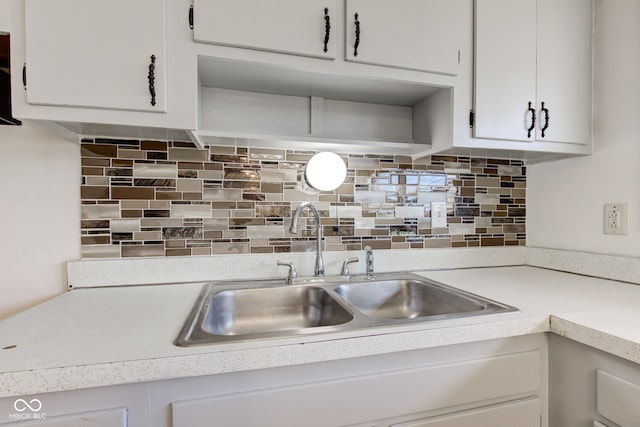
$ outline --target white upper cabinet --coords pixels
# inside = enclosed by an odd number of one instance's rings
[[[25,35],[27,99],[28,104],[161,112],[166,111],[165,2],[156,0],[109,0],[25,0]]]
[[[538,43],[537,66],[537,97],[539,109],[544,101],[548,114],[544,110],[538,121],[536,138],[547,141],[585,144],[591,140],[592,105],[592,59],[593,9],[591,0],[538,0],[538,26],[537,39]],[[549,118],[547,128],[543,137],[540,130],[545,127],[547,114]]]
[[[536,97],[536,0],[476,0],[475,77],[475,137],[481,137],[512,140],[526,140],[530,119],[527,114],[529,101],[535,109]]]
[[[316,57],[330,59],[335,59],[336,29],[340,24],[335,22],[336,10],[336,0],[289,0],[267,1],[243,0],[194,0],[193,13],[194,41],[199,42]]]
[[[330,59],[336,59],[336,40],[345,45],[345,57],[347,61],[449,75],[457,75],[459,71],[459,58],[462,38],[468,23],[461,17],[470,0],[346,0],[346,10],[343,3],[336,0],[288,0],[266,1],[244,0],[194,0],[193,24],[195,41],[226,46],[238,47]]]
[[[340,144],[358,152],[400,152],[417,156],[428,151],[434,140],[451,140],[451,106],[457,96],[452,89],[461,80],[470,81],[472,41],[472,0],[269,0],[194,0],[192,13],[193,39],[198,58],[199,116],[196,138],[201,144],[234,144],[237,138],[245,138],[282,147],[286,140],[298,149],[303,142]],[[360,40],[355,42],[355,13],[359,15]]]
[[[589,144],[591,139],[592,83],[592,59],[593,9],[591,0],[476,0],[475,57],[474,137],[518,141],[538,141],[583,144]]]
[[[452,75],[457,75],[459,71],[459,58],[463,35],[468,24],[463,18],[466,4],[465,0],[398,0],[394,1],[384,0],[346,0],[346,59],[349,61]]]

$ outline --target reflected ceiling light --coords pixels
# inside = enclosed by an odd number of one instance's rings
[[[309,161],[306,166],[304,174],[305,180],[309,186],[319,191],[331,191],[337,189],[344,181],[346,177],[347,169],[345,164],[342,158],[336,154],[331,152],[321,152],[314,155]]]

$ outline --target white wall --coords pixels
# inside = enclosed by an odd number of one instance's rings
[[[636,0],[596,0],[596,20],[594,118],[594,154],[590,156],[530,166],[527,171],[528,190],[527,205],[527,245],[621,255],[640,256],[640,24],[640,2]],[[629,203],[629,234],[625,236],[603,235],[603,207],[604,203]]]
[[[9,0],[0,0],[0,32],[9,32],[10,22],[9,4]]]
[[[80,153],[78,145],[27,126],[0,126],[0,320],[61,293],[66,290],[66,261],[78,259],[80,255]],[[0,32],[9,32],[9,0],[0,0]]]
[[[56,137],[39,129],[26,126],[0,126],[0,320],[66,291],[66,261],[80,259],[80,150],[77,144]]]

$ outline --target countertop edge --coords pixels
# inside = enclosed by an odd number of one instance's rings
[[[400,332],[312,342],[306,342],[277,346],[230,350],[136,360],[20,371],[0,374],[0,398],[118,385],[210,375],[296,365],[415,350],[541,333],[549,332],[549,316],[472,324],[405,332]]]
[[[639,344],[621,337],[565,319],[559,316],[550,315],[550,332],[555,334],[572,340],[632,362],[640,364],[640,348]]]

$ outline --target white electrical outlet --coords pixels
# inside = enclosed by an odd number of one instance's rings
[[[446,202],[431,202],[431,229],[438,228],[447,228],[447,209]]]
[[[628,209],[628,204],[604,204],[604,234],[627,235]]]

